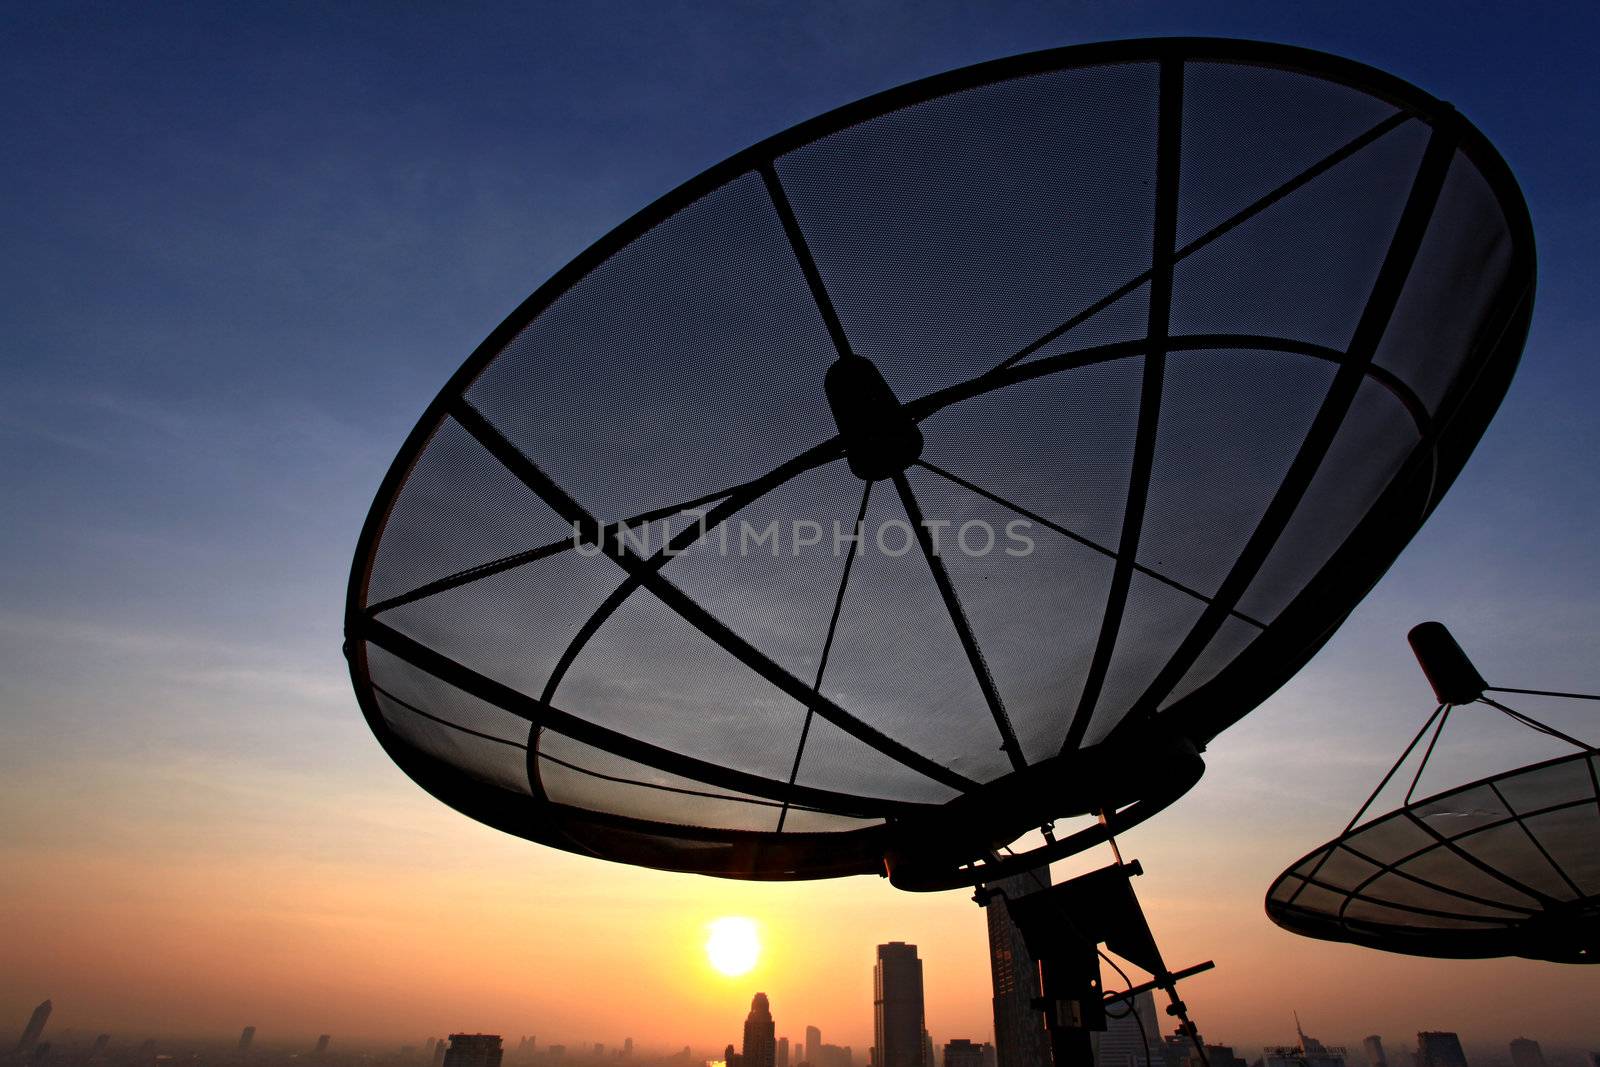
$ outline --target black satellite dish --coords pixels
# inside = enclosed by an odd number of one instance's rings
[[[481,344],[426,410],[385,477],[362,532],[349,584],[345,648],[362,711],[389,755],[427,791],[476,820],[552,847],[631,864],[744,879],[804,879],[880,872],[910,890],[973,885],[1084,849],[1168,806],[1200,776],[1200,750],[1299,670],[1387,568],[1452,482],[1502,397],[1520,354],[1532,305],[1535,253],[1526,208],[1508,168],[1486,139],[1449,106],[1376,69],[1306,50],[1241,41],[1174,39],[1070,47],[984,63],[887,91],[779,133],[690,180],[612,231],[542,286]],[[1011,860],[994,850],[1056,818],[1101,818]]]
[[[1276,880],[1267,895],[1267,912],[1276,924],[1298,934],[1413,955],[1453,958],[1525,957],[1564,963],[1600,963],[1600,751],[1504,704],[1488,693],[1520,693],[1572,699],[1600,699],[1592,695],[1488,686],[1443,625],[1432,621],[1414,628],[1409,639],[1440,703],[1340,836],[1296,862]],[[1494,708],[1522,724],[1577,747],[1573,754],[1508,771],[1414,801],[1411,795],[1454,708],[1476,703]],[[1431,728],[1432,732],[1401,808],[1362,823],[1363,815]]]

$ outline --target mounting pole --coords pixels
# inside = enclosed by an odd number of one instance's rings
[[[1157,987],[1166,991],[1172,1002],[1166,1011],[1180,1019],[1180,1029],[1200,1048],[1198,1033],[1176,991],[1177,981],[1214,967],[1210,961],[1176,972],[1167,969],[1129,879],[1143,872],[1137,860],[1117,863],[1036,892],[1010,899],[1000,890],[978,888],[974,900],[987,907],[1001,897],[1039,969],[1041,995],[1033,1005],[1043,1013],[1056,1067],[1094,1067],[1091,1033],[1106,1030],[1106,1005],[1127,999],[1132,1010],[1132,997]],[[1154,976],[1152,981],[1128,990],[1106,994],[1100,973],[1101,945]]]

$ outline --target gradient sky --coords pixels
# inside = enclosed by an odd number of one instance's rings
[[[261,1028],[263,1040],[320,1033],[413,1041],[452,1029],[709,1048],[733,1039],[754,989],[769,992],[781,1034],[870,1045],[873,944],[914,940],[927,963],[929,1026],[937,1039],[990,1036],[982,915],[962,893],[911,897],[876,879],[763,887],[628,869],[542,849],[483,828],[433,802],[386,760],[359,717],[339,650],[344,583],[360,522],[387,464],[428,399],[485,334],[550,273],[645,202],[737,149],[817,112],[903,81],[998,55],[1096,39],[1178,33],[1251,37],[1325,48],[1387,69],[1456,104],[1510,160],[1530,203],[1540,247],[1540,291],[1523,369],[1474,458],[1431,522],[1321,655],[1285,689],[1211,746],[1208,776],[1186,800],[1123,843],[1150,871],[1139,887],[1170,962],[1219,961],[1186,995],[1207,1037],[1248,1046],[1291,1039],[1291,1009],[1327,1041],[1453,1028],[1471,1045],[1518,1035],[1600,1048],[1600,973],[1523,961],[1439,963],[1296,939],[1266,921],[1260,897],[1281,867],[1338,830],[1432,705],[1402,638],[1422,618],[1446,619],[1493,682],[1594,690],[1599,613],[1594,256],[1600,237],[1597,10],[1591,5],[923,3],[458,5],[8,5],[0,17],[0,323],[0,956],[0,1036],[50,995],[57,1027],[103,1027],[123,1035]],[[1461,716],[1438,760],[1438,786],[1556,750],[1482,717]],[[761,967],[741,980],[716,977],[700,953],[704,922],[728,913],[755,917],[768,937]],[[1592,739],[1599,733],[1587,708],[1530,708]]]

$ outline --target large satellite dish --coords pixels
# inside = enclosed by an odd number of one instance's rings
[[[1600,751],[1504,704],[1489,693],[1528,693],[1549,698],[1600,699],[1589,695],[1488,686],[1441,623],[1423,623],[1412,631],[1411,641],[1440,703],[1342,835],[1296,862],[1269,888],[1266,909],[1275,923],[1297,934],[1414,955],[1453,958],[1522,957],[1566,963],[1600,963]],[[1412,792],[1454,708],[1477,703],[1499,710],[1519,722],[1577,748],[1572,754],[1502,773],[1414,801],[1409,790],[1401,808],[1362,823],[1363,814],[1431,728],[1433,733],[1412,779]]]
[[[666,869],[757,880],[886,873],[903,888],[938,889],[1001,877],[1097,843],[1170,804],[1199,778],[1203,747],[1297,672],[1382,574],[1455,478],[1507,388],[1527,331],[1535,255],[1526,209],[1509,169],[1484,137],[1448,106],[1381,71],[1305,50],[1234,40],[1125,41],[1035,53],[965,68],[875,95],[774,136],[695,177],[618,227],[539,288],[467,360],[421,417],[379,489],[358,546],[349,589],[345,645],[356,691],[374,734],[406,773],[448,805],[504,831],[584,855]],[[1054,819],[1101,816],[1011,860],[994,850]]]

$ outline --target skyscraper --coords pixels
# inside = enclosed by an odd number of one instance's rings
[[[814,1067],[819,1067],[820,1048],[822,1043],[822,1036],[819,1028],[812,1026],[807,1026],[805,1032],[805,1059]]]
[[[923,1067],[923,1038],[925,1027],[922,964],[914,946],[899,941],[877,946],[877,960],[874,971],[874,1008],[876,1067]]]
[[[742,1067],[776,1067],[775,1025],[767,996],[764,992],[757,992],[753,997],[751,1009],[744,1023],[742,1054]]]
[[[238,1044],[238,1051],[245,1052],[251,1048],[256,1031],[255,1025],[248,1025],[243,1028]]]
[[[1363,1047],[1369,1067],[1388,1067],[1387,1058],[1380,1035],[1370,1035],[1363,1039]]]
[[[740,1067],[742,1057],[731,1043],[725,1047],[724,1056],[725,1067]]]
[[[778,1039],[776,1053],[776,1067],[789,1067],[789,1040],[786,1036]]]
[[[1032,1007],[1032,1001],[1039,996],[1038,971],[1003,901],[995,899],[985,908],[988,931],[993,995],[994,1032],[998,1067],[1052,1067],[1053,1056],[1042,1014]],[[1010,900],[1050,886],[1048,865],[1034,870],[988,883],[986,888],[1002,892]]]
[[[35,1047],[42,1035],[52,1010],[52,1002],[48,998],[34,1009],[15,1049],[16,1053],[26,1053]]]
[[[927,1030],[923,1028],[922,1035],[922,1046],[921,1061],[922,1067],[937,1067],[933,1042],[931,1036]]]
[[[1153,992],[1147,991],[1134,997],[1131,1008],[1126,1001],[1109,1009],[1107,1015],[1107,1030],[1091,1034],[1091,1043],[1094,1049],[1096,1067],[1152,1067],[1152,1057],[1158,1067],[1163,1060],[1155,1050],[1161,1044],[1158,1018]]]
[[[1537,1041],[1520,1037],[1511,1041],[1509,1046],[1511,1055],[1512,1067],[1545,1067],[1545,1062],[1540,1045]]]
[[[443,1058],[443,1067],[499,1067],[504,1054],[500,1035],[458,1033],[449,1035],[449,1045]]]
[[[446,1041],[443,1039],[433,1039],[432,1044],[432,1050],[430,1062],[430,1067],[443,1067],[443,1065],[447,1049]]]
[[[1468,1067],[1466,1059],[1457,1034],[1453,1032],[1418,1032],[1417,1067]]]

